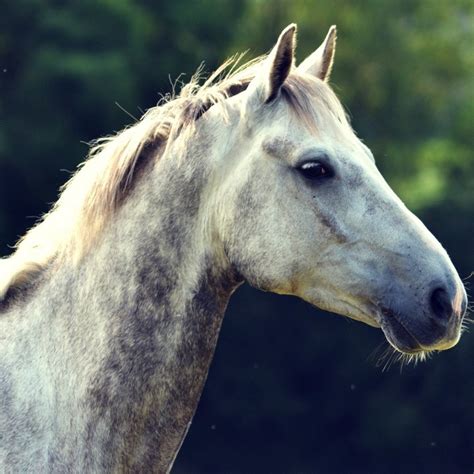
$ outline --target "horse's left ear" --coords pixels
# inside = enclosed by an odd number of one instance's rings
[[[279,91],[289,74],[294,64],[294,54],[296,39],[296,24],[290,24],[281,33],[276,44],[268,56],[264,61],[260,69],[248,87],[248,91],[251,96],[256,95],[261,102],[268,103],[274,100],[278,95]]]
[[[335,25],[331,26],[325,39],[319,48],[304,60],[298,67],[298,71],[304,72],[315,76],[324,81],[328,81],[331,73],[335,54],[337,30]]]

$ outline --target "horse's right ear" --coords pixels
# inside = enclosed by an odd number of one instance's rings
[[[268,56],[263,62],[256,75],[249,85],[248,90],[249,95],[252,99],[256,98],[260,103],[268,103],[274,100],[278,96],[280,89],[288,76],[294,64],[294,54],[296,39],[296,24],[290,24],[281,33],[276,44]]]

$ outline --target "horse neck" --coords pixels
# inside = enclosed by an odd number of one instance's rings
[[[90,441],[95,448],[104,446],[101,463],[117,471],[121,468],[164,471],[171,465],[193,415],[207,375],[227,302],[238,282],[211,241],[212,233],[203,228],[202,212],[206,179],[203,163],[200,171],[189,172],[194,163],[183,158],[178,168],[168,155],[157,169],[143,175],[106,231],[95,251],[85,258],[76,276],[80,283],[69,298],[76,301],[71,304],[77,320],[92,339],[96,338],[94,325],[102,329],[96,331],[106,336],[106,350],[103,343],[91,349],[96,361],[95,372],[85,390],[86,403],[91,412],[86,425],[78,429],[91,433]],[[67,286],[75,287],[72,280]]]

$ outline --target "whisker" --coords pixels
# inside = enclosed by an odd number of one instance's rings
[[[388,371],[389,369],[393,363],[396,356],[396,353],[394,349],[389,345],[388,345],[382,353],[376,363],[376,367],[382,368],[382,372]]]
[[[366,360],[373,363],[377,366],[377,364],[382,354],[386,349],[386,345],[387,345],[386,341],[383,341],[377,345],[368,356]]]
[[[412,365],[414,368],[419,363],[427,361],[435,351],[421,351],[416,353],[410,354],[399,352],[390,345],[387,345],[382,351],[383,343],[376,347],[369,357],[369,359],[375,358],[380,351],[381,353],[375,362],[376,367],[381,368],[383,373],[387,371],[395,364],[399,364],[400,372],[401,374],[405,366]]]
[[[472,271],[469,275],[461,279],[464,281],[465,281],[469,280],[472,277],[474,276],[474,271]]]

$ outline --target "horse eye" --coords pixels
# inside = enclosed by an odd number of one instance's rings
[[[332,169],[327,165],[320,162],[315,161],[313,162],[309,162],[305,163],[298,168],[300,172],[306,179],[310,180],[314,180],[324,178],[332,177],[333,173]]]

